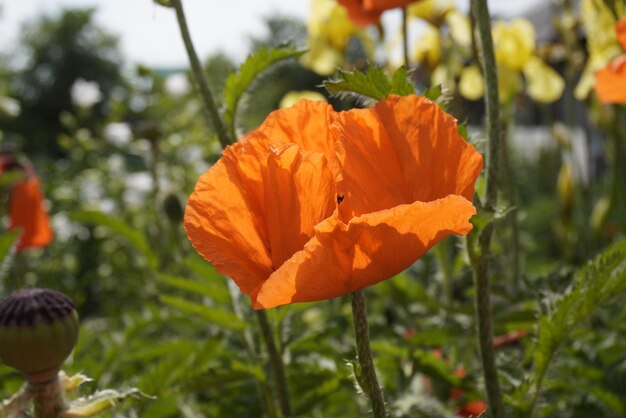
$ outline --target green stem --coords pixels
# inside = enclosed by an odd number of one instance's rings
[[[482,53],[482,65],[486,91],[485,97],[488,143],[486,167],[487,171],[485,205],[486,210],[493,213],[497,205],[498,189],[497,183],[498,169],[498,160],[501,142],[498,87],[496,64],[491,33],[490,16],[486,0],[472,0],[471,5],[478,31],[478,37]],[[494,350],[492,343],[493,339],[489,282],[490,258],[490,249],[493,230],[493,222],[482,230],[478,239],[481,253],[474,264],[475,302],[480,351],[489,407],[488,412],[493,418],[505,418],[505,414],[499,382]]]
[[[198,57],[192,42],[186,21],[181,0],[171,0],[171,3],[175,10],[179,26],[189,59],[194,77],[205,105],[211,125],[215,131],[223,149],[234,141],[229,136],[221,117],[210,86]]]
[[[278,397],[282,414],[284,418],[291,416],[291,411],[283,361],[281,356],[276,347],[272,331],[265,310],[257,310],[256,313],[261,329],[262,336],[268,352],[271,367],[277,390]]]
[[[382,391],[379,385],[373,361],[370,344],[368,322],[366,310],[365,297],[363,289],[358,291],[351,293],[351,299],[356,341],[357,355],[360,367],[360,379],[357,380],[369,399],[373,414],[375,418],[386,418],[386,414],[385,405]]]
[[[407,9],[405,6],[402,10],[402,27],[403,49],[403,60],[405,69],[408,70],[409,68],[409,55],[408,48],[409,50],[408,43],[408,16]]]

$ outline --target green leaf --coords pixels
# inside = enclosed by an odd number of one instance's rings
[[[230,294],[224,283],[225,278],[221,277],[218,278],[219,281],[213,282],[202,281],[167,275],[161,275],[160,278],[161,282],[167,285],[174,287],[178,289],[188,291],[200,295],[208,297],[216,302],[225,303],[229,303],[230,299]]]
[[[20,236],[21,230],[17,230],[11,231],[1,236],[0,237],[0,279],[1,281],[9,270],[10,266],[15,254],[18,242],[18,237]]]
[[[626,238],[614,244],[576,273],[573,285],[569,292],[555,300],[548,300],[548,312],[541,315],[538,320],[538,336],[534,347],[531,351],[534,355],[534,374],[533,383],[535,396],[541,391],[541,387],[549,366],[560,347],[579,324],[616,296],[626,292]],[[519,392],[518,397],[528,398],[528,393]],[[533,410],[534,404],[527,404],[527,408]]]
[[[442,92],[442,87],[441,85],[437,85],[430,88],[423,92],[423,96],[433,101],[433,102],[437,102],[442,95],[443,91]]]
[[[377,67],[369,67],[366,72],[346,72],[340,71],[335,79],[323,82],[324,86],[331,94],[339,94],[352,93],[374,99],[379,100],[385,99],[389,94],[405,95],[414,94],[415,90],[413,85],[407,78],[406,70],[402,66],[397,70],[390,79],[383,68]]]
[[[183,312],[199,316],[208,321],[224,328],[232,330],[241,330],[246,327],[246,323],[241,320],[233,313],[216,308],[193,302],[188,301],[184,299],[168,295],[160,295],[160,301]]]
[[[77,222],[106,227],[112,230],[112,231],[128,240],[131,245],[146,258],[148,264],[152,269],[156,269],[158,265],[158,257],[151,249],[143,234],[125,222],[99,211],[82,210],[73,212],[69,214],[69,219]]]
[[[90,396],[77,399],[70,404],[70,408],[62,413],[61,416],[67,418],[72,418],[89,417],[94,416],[115,407],[120,403],[129,398],[133,398],[137,399],[142,397],[151,398],[134,388],[120,392],[108,389],[97,392]]]
[[[224,119],[234,138],[236,132],[236,121],[237,111],[242,97],[256,79],[262,73],[275,64],[284,60],[301,56],[306,51],[288,47],[281,47],[272,49],[262,48],[250,55],[244,63],[240,67],[238,72],[230,75],[226,81],[224,91],[224,100],[225,104]]]

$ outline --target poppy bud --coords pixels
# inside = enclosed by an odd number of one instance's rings
[[[0,301],[0,360],[23,373],[29,382],[43,382],[51,380],[57,376],[62,364],[72,351],[77,341],[79,325],[78,316],[73,303],[70,298],[59,292],[47,289],[32,288],[15,292]]]
[[[163,209],[169,220],[174,224],[177,224],[183,221],[184,211],[182,205],[178,196],[174,193],[170,193],[163,199]]]

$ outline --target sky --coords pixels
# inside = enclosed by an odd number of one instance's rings
[[[187,66],[187,59],[173,11],[154,4],[152,0],[0,0],[0,54],[14,51],[23,22],[31,21],[41,14],[55,14],[64,8],[81,7],[96,7],[96,20],[109,31],[119,36],[121,50],[129,63],[141,63],[156,67],[176,67]],[[239,61],[243,60],[249,48],[248,40],[251,35],[263,35],[265,27],[262,18],[275,13],[307,20],[310,4],[310,0],[183,0],[191,35],[199,55],[205,57],[214,52],[222,51]],[[534,5],[539,4],[542,0],[489,0],[492,13],[502,16],[514,16],[522,13]],[[385,24],[393,26],[400,18],[399,13],[391,11],[384,16]],[[467,1],[459,1],[460,7],[467,9]]]

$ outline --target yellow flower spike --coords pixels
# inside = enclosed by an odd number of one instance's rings
[[[471,65],[463,69],[460,76],[459,89],[460,94],[466,99],[474,101],[480,99],[484,94],[484,86],[482,73],[477,65]]]
[[[322,38],[315,39],[311,39],[308,52],[302,56],[301,61],[302,65],[312,70],[318,74],[324,76],[332,75],[343,62],[344,60],[343,56],[340,51],[334,48]]]
[[[443,22],[446,15],[449,12],[456,9],[456,2],[453,0],[424,0],[413,4],[408,7],[408,13],[410,16],[424,20],[435,26],[439,26]]]
[[[454,42],[465,47],[470,47],[472,42],[471,33],[471,25],[468,16],[456,10],[450,10],[445,17],[445,21],[450,30],[450,34]]]
[[[515,71],[521,71],[524,66],[534,54],[535,44],[535,32],[532,23],[525,19],[518,18],[507,23],[503,22],[495,22],[493,29],[494,46],[496,57],[496,61],[503,66]]]
[[[417,61],[421,63],[427,63],[430,68],[434,68],[439,63],[441,56],[441,37],[438,29],[432,25],[428,25],[425,31],[422,35],[416,45],[414,54]]]
[[[306,90],[304,91],[291,91],[286,94],[280,101],[279,108],[285,108],[290,107],[294,105],[301,100],[305,99],[313,101],[327,102],[325,96],[320,93],[315,91]]]
[[[540,103],[551,103],[557,100],[561,97],[565,86],[565,82],[559,74],[537,57],[532,57],[523,68],[523,72],[527,83],[527,94],[534,100]]]

